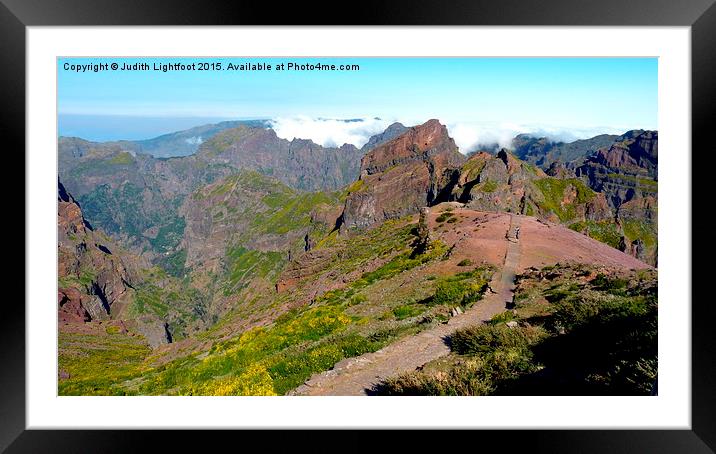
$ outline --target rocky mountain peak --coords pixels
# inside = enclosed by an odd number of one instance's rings
[[[430,120],[424,124],[407,129],[404,133],[373,149],[364,156],[361,162],[361,171],[359,180],[350,187],[342,217],[341,229],[369,226],[387,219],[400,217],[407,214],[416,213],[422,208],[447,199],[459,176],[459,169],[466,159],[458,150],[453,139],[449,137],[447,128],[437,120]]]
[[[416,161],[425,161],[434,157],[439,156],[450,164],[459,165],[466,159],[459,153],[454,141],[448,134],[447,128],[434,118],[423,124],[410,128],[403,134],[375,148],[366,154],[361,161],[361,176],[379,173],[393,166]]]
[[[390,125],[381,133],[371,136],[367,143],[360,149],[364,152],[367,152],[380,145],[393,139],[394,138],[399,136],[406,132],[410,128],[408,128],[401,123],[395,122]]]

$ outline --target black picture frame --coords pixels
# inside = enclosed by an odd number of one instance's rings
[[[712,126],[716,101],[716,7],[713,0],[635,0],[628,2],[613,0],[592,1],[588,0],[492,0],[443,2],[432,0],[404,0],[387,3],[372,0],[347,4],[342,8],[334,2],[290,2],[279,5],[273,2],[170,0],[117,1],[109,0],[0,0],[0,107],[5,144],[10,140],[18,169],[25,168],[25,34],[27,26],[112,25],[317,25],[418,25],[647,26],[691,26],[692,98],[692,150],[692,158],[711,159],[704,153],[714,152]],[[200,438],[205,449],[221,441],[231,440],[231,446],[250,446],[254,443],[270,444],[269,451],[280,451],[275,442],[312,446],[314,451],[330,450],[367,445],[365,432],[332,431],[329,439],[317,440],[316,434],[295,431],[285,436],[272,436],[261,432],[243,433],[238,437],[230,431],[206,432],[178,431],[171,434],[153,431],[26,430],[25,387],[25,321],[24,290],[19,290],[24,298],[5,298],[0,316],[0,449],[9,452],[130,452],[153,446],[147,440],[160,442],[163,450],[185,449]],[[692,430],[573,430],[517,431],[507,434],[502,431],[483,431],[468,438],[458,433],[460,443],[473,441],[483,446],[498,446],[507,451],[567,452],[706,453],[716,450],[716,346],[713,326],[716,313],[711,299],[692,291]],[[394,440],[401,443],[401,452],[427,447],[429,441],[437,441],[448,450],[453,441],[443,436],[399,434]],[[692,166],[692,207],[703,207],[707,192],[697,190],[700,184],[707,184],[709,177],[698,173],[708,171],[708,166]],[[692,284],[708,282],[709,267],[700,267],[692,254]],[[13,199],[18,206],[16,213],[25,213],[24,201],[17,193],[23,182],[18,182]],[[692,219],[692,238],[706,238]],[[686,292],[683,301],[675,303],[689,304]],[[33,239],[25,235],[25,246]],[[13,171],[22,180],[24,173]]]

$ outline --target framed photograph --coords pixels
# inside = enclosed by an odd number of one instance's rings
[[[716,9],[710,0],[686,3],[488,2],[439,6],[436,2],[359,5],[351,18],[328,12],[318,19],[296,5],[288,6],[144,2],[140,9],[113,2],[2,2],[4,131],[25,154],[12,154],[25,169],[25,305],[8,303],[2,317],[2,448],[12,452],[73,452],[90,445],[121,453],[164,433],[146,429],[357,429],[333,434],[342,441],[364,439],[366,429],[479,429],[481,439],[504,443],[504,430],[511,430],[509,449],[551,452],[714,452],[715,436],[712,305],[692,293],[692,277],[709,268],[692,266],[692,208],[705,209],[692,185],[710,180],[692,173],[692,149],[706,149],[713,109]],[[189,433],[178,431],[172,442],[184,448]],[[265,443],[265,432],[245,432],[253,441]],[[301,431],[292,439],[310,443],[311,433]],[[19,193],[20,182],[7,183],[9,193]],[[425,445],[413,436],[403,447]]]

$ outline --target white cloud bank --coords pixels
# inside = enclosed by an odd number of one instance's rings
[[[580,139],[590,138],[600,134],[622,134],[631,128],[599,127],[588,128],[578,127],[557,127],[545,125],[487,122],[443,122],[447,126],[449,134],[455,141],[462,153],[468,153],[482,147],[488,147],[496,144],[501,147],[509,148],[514,137],[519,134],[528,134],[538,137],[547,137],[551,140],[569,142]],[[322,146],[335,147],[348,143],[360,148],[374,135],[382,132],[396,120],[390,120],[371,118],[364,118],[353,120],[314,118],[303,116],[296,117],[281,117],[271,120],[271,127],[279,137],[289,140],[296,138],[309,139]],[[415,122],[403,122],[407,126],[415,125]]]
[[[570,142],[581,139],[587,139],[602,134],[622,134],[631,128],[618,128],[605,126],[585,128],[581,127],[558,127],[546,125],[478,122],[456,122],[447,125],[449,133],[463,153],[467,153],[483,147],[493,146],[495,144],[502,148],[510,148],[512,139],[519,134],[527,134],[537,137],[545,137],[556,142]]]
[[[359,148],[367,142],[371,136],[382,132],[393,122],[388,120],[369,118],[350,120],[314,118],[300,116],[298,117],[281,117],[271,120],[271,127],[279,137],[289,140],[296,138],[309,139],[325,147],[338,147],[346,143],[354,145]]]

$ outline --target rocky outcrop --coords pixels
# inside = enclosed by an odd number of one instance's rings
[[[361,159],[360,179],[350,187],[341,219],[341,230],[367,227],[386,220],[417,212],[423,207],[448,199],[459,175],[459,168],[466,159],[458,150],[453,140],[448,135],[446,127],[435,120],[430,120],[422,125],[411,128],[403,134],[375,148]]]
[[[554,161],[556,162],[552,162],[545,172],[548,176],[565,179],[566,178],[572,178],[576,177],[574,170],[569,168],[563,163],[559,161]]]
[[[91,321],[91,316],[82,303],[82,294],[77,288],[58,288],[58,323],[81,323]]]
[[[122,302],[131,284],[135,279],[135,275],[127,265],[126,260],[111,241],[100,233],[94,231],[84,218],[80,206],[66,190],[60,181],[58,184],[58,276],[61,288],[58,297],[60,320],[69,321],[85,321],[86,316],[92,319],[105,319],[109,317],[114,307]]]
[[[416,239],[413,246],[413,254],[421,254],[426,252],[430,246],[432,239],[430,229],[428,223],[428,219],[430,212],[428,207],[426,207],[421,209],[418,221]]]
[[[527,209],[524,202],[532,190],[530,182],[546,175],[541,170],[518,159],[502,148],[495,156],[484,151],[473,154],[461,169],[457,185],[453,188],[452,199],[464,203],[472,209],[484,211],[504,211],[520,213]]]
[[[458,183],[453,189],[453,200],[464,203],[467,207],[481,211],[509,212],[529,215],[553,222],[569,224],[580,221],[595,220],[611,220],[613,215],[604,197],[588,188],[583,182],[573,177],[567,169],[558,164],[551,165],[553,176],[549,176],[540,169],[517,158],[505,149],[494,155],[482,151],[471,156],[461,169]]]
[[[134,320],[132,324],[133,329],[140,333],[146,340],[150,347],[154,349],[162,345],[172,343],[173,337],[168,323],[153,315],[146,314]]]

